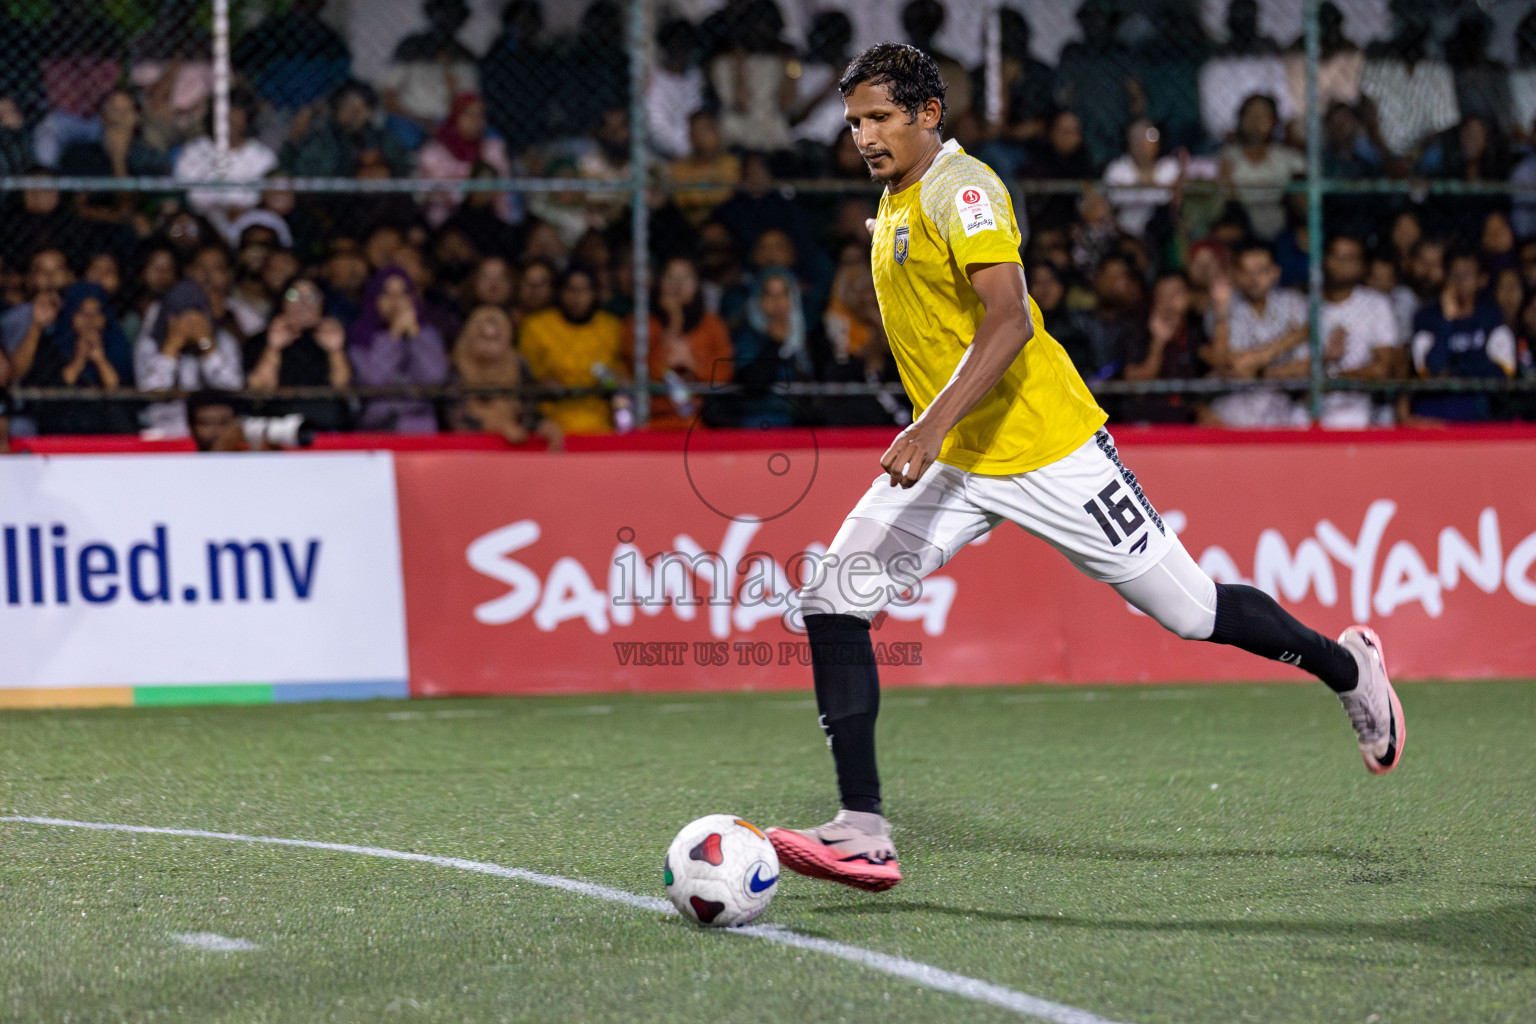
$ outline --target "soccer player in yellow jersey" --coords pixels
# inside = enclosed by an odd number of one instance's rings
[[[882,472],[853,509],[799,597],[812,654],[816,698],[835,764],[843,808],[833,821],[816,828],[768,830],[782,862],[796,872],[874,891],[889,889],[902,879],[881,802],[874,738],[880,691],[868,627],[879,611],[978,537],[1009,520],[1058,549],[1084,574],[1113,586],[1126,600],[1181,637],[1227,644],[1313,672],[1337,693],[1349,716],[1367,769],[1381,775],[1397,766],[1406,740],[1402,709],[1387,676],[1379,638],[1365,626],[1350,626],[1336,643],[1301,624],[1261,590],[1212,582],[1163,522],[1103,428],[1106,418],[1028,296],[1019,251],[1021,239],[1007,190],[989,167],[942,139],[945,88],[934,60],[911,46],[884,42],[854,57],[840,82],[847,122],[873,177],[886,186],[873,227],[873,275],[889,344],[917,416],[881,457]]]

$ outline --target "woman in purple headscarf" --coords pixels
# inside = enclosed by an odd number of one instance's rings
[[[355,383],[365,386],[410,384],[435,385],[446,383],[450,370],[443,337],[437,329],[425,321],[425,307],[410,277],[402,269],[390,266],[377,271],[366,284],[360,315],[348,333],[348,348],[355,371]],[[433,402],[403,399],[378,399],[367,402],[356,428],[360,430],[382,430],[403,433],[434,433],[439,428]]]

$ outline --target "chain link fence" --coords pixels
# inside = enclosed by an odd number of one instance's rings
[[[1021,255],[1043,319],[1118,422],[1339,426],[1531,417],[1536,305],[1536,18],[1525,1],[1484,7],[1395,0],[1112,0],[1003,4],[677,0],[558,5],[519,0],[8,0],[0,5],[0,382],[9,385],[11,431],[179,433],[228,411],[301,415],[317,429],[487,430],[508,436],[704,425],[904,424],[911,414],[879,323],[865,222],[880,198],[844,125],[836,81],[852,52],[884,38],[907,39],[936,56],[946,84],[946,131],[1006,182],[1027,239]]]

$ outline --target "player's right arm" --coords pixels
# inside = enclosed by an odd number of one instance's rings
[[[945,437],[1002,378],[1034,333],[1022,265],[1016,262],[968,264],[965,270],[986,311],[973,339],[948,382],[917,420],[902,431],[881,459],[882,467],[890,474],[892,486],[912,487],[940,453]]]

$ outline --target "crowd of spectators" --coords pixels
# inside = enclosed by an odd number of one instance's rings
[[[635,376],[634,267],[627,191],[631,156],[629,64],[621,5],[594,0],[569,36],[547,34],[539,0],[508,0],[499,34],[482,54],[462,42],[466,0],[425,0],[423,29],[403,37],[378,82],[354,77],[349,43],[324,20],[324,0],[297,0],[235,38],[226,187],[197,187],[215,175],[210,46],[195,0],[162,0],[150,27],[129,37],[98,4],[55,0],[50,21],[28,27],[0,12],[0,175],[84,178],[172,177],[188,187],[172,191],[27,189],[0,194],[0,386],[137,390],[142,402],[30,401],[11,408],[11,431],[185,435],[197,425],[175,393],[217,389],[266,414],[300,413],[316,430],[489,431],[516,440],[628,429],[634,418],[620,387]],[[1261,34],[1256,0],[1230,0],[1224,42],[1211,42],[1186,2],[1150,3],[1130,14],[1106,0],[1086,0],[1077,11],[1082,36],[1048,66],[1032,50],[1029,18],[1010,7],[999,12],[1000,74],[966,66],[934,44],[946,17],[940,0],[910,0],[901,11],[907,38],[936,56],[947,87],[945,133],[996,168],[1014,195],[1031,293],[1051,330],[1089,381],[1218,378],[1252,385],[1217,398],[1172,394],[1106,397],[1116,420],[1270,426],[1307,423],[1294,381],[1309,374],[1307,253],[1324,247],[1323,366],[1340,379],[1529,375],[1536,332],[1536,200],[1471,189],[1417,200],[1404,191],[1329,195],[1323,239],[1309,239],[1301,190],[1307,90],[1299,40],[1285,47]],[[662,16],[640,104],[657,177],[649,194],[649,378],[666,386],[653,400],[651,428],[811,423],[903,425],[912,412],[900,394],[788,400],[768,388],[777,381],[896,382],[875,299],[866,225],[878,199],[843,118],[837,81],[855,37],[849,15],[830,8],[812,19],[804,48],[791,46],[774,0],[729,0],[701,22]],[[1393,0],[1394,35],[1360,50],[1335,4],[1322,4],[1318,102],[1324,107],[1322,167],[1329,178],[1536,183],[1536,13],[1519,23],[1513,68],[1488,57],[1490,21],[1476,9],[1439,34],[1417,4]],[[1530,416],[1529,402],[1493,394],[1329,392],[1322,421],[1339,426]],[[526,176],[586,179],[592,191],[291,192],[280,187],[285,176],[451,181]],[[613,390],[528,403],[506,394],[437,401],[421,398],[262,398],[280,388],[453,384],[474,388],[540,386]],[[788,179],[826,179],[842,188],[789,190]],[[690,386],[735,384],[728,396]],[[1032,188],[1069,178],[1082,188]]]

